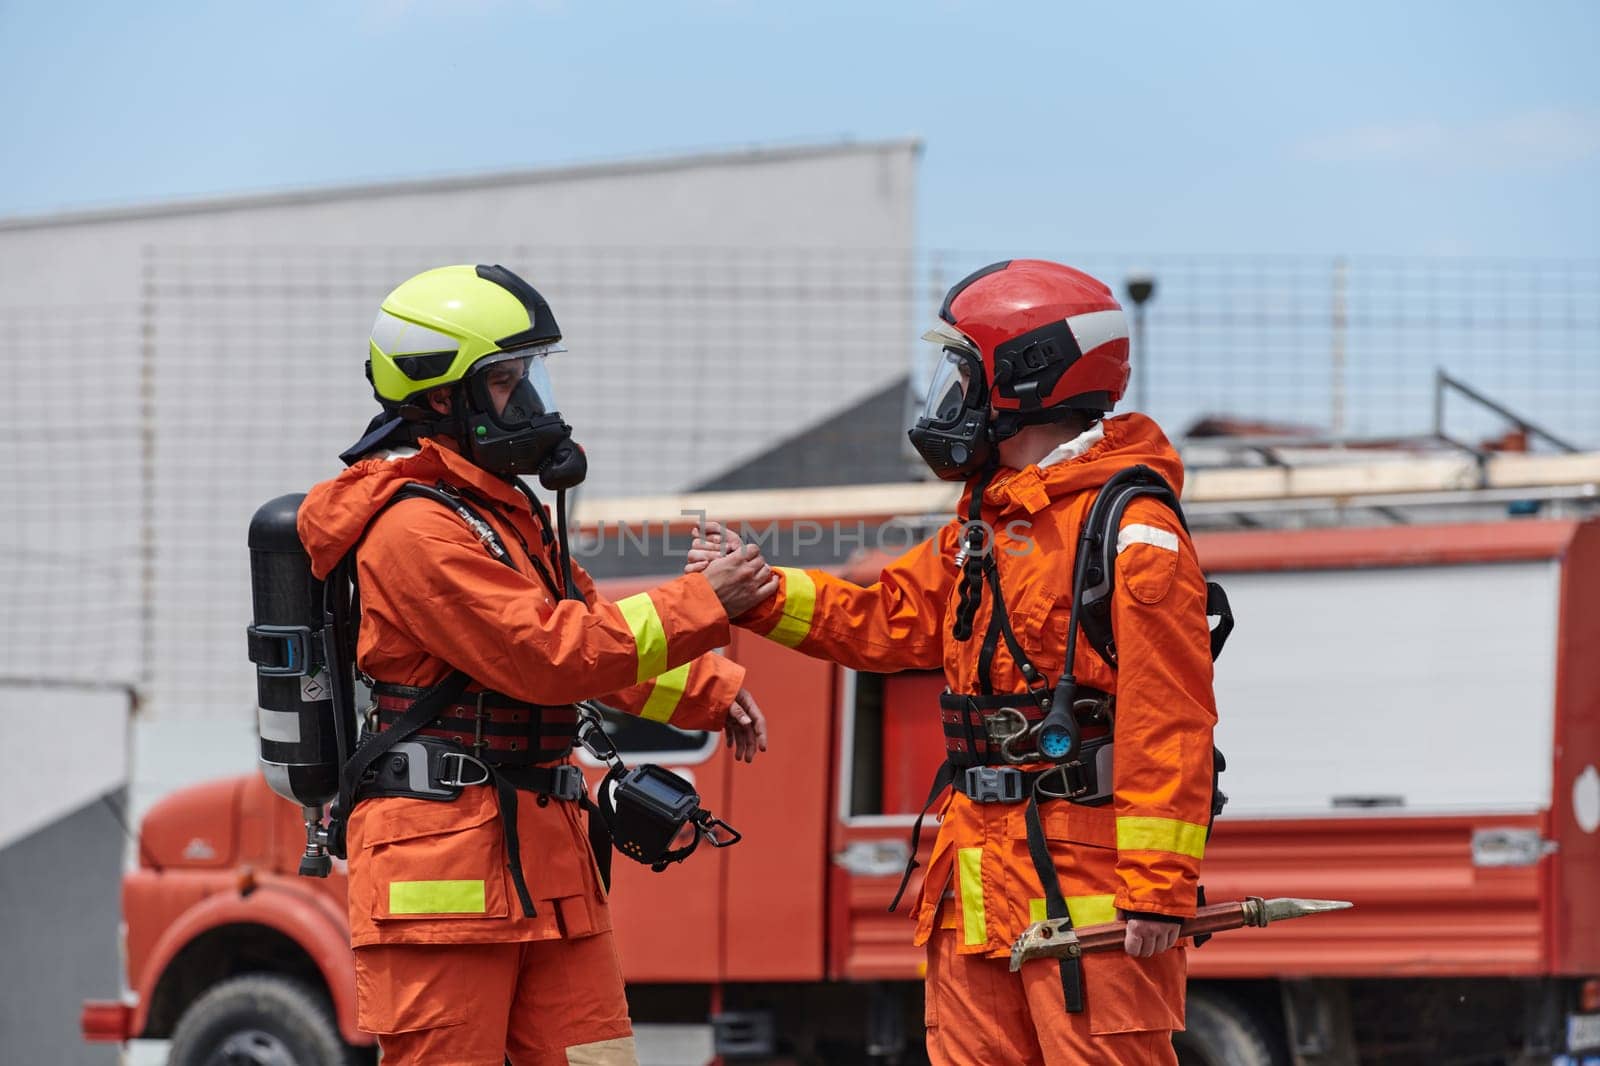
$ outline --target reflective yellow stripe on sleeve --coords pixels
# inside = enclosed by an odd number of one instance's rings
[[[1074,927],[1083,927],[1116,921],[1115,895],[1111,894],[1066,897],[1065,901]],[[1029,900],[1030,922],[1043,922],[1048,917],[1046,901],[1042,896]]]
[[[640,712],[640,718],[662,723],[668,722],[679,704],[686,689],[692,664],[686,663],[657,677],[654,685]]]
[[[979,847],[958,849],[958,872],[959,892],[962,909],[965,945],[974,945],[987,943],[987,936],[983,886],[981,875],[983,849]]]
[[[1155,817],[1119,816],[1116,820],[1117,844],[1119,851],[1163,851],[1199,859],[1203,857],[1207,832],[1206,825]]]
[[[770,639],[791,648],[797,647],[810,631],[814,613],[816,589],[813,578],[803,569],[776,566],[777,571],[783,575],[785,600],[779,620],[766,635]]]
[[[667,667],[667,637],[655,605],[648,593],[640,593],[615,602],[635,638],[638,664],[636,682],[642,682],[664,673]]]
[[[391,915],[406,914],[481,914],[486,912],[484,880],[437,880],[433,881],[396,881],[389,884],[389,911]]]

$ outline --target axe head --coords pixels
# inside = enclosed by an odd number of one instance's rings
[[[1074,957],[1081,953],[1077,935],[1071,927],[1069,918],[1047,920],[1035,923],[1026,928],[1013,945],[1010,960],[1010,972],[1019,972],[1024,962],[1036,959]]]

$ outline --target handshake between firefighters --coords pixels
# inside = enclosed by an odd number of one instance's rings
[[[1207,839],[1223,803],[1211,668],[1234,623],[1225,592],[1201,573],[1179,500],[1185,469],[1161,428],[1142,413],[1113,415],[1131,373],[1127,319],[1108,286],[1075,268],[1041,260],[1007,260],[978,269],[951,288],[929,333],[940,362],[909,440],[937,477],[964,486],[949,521],[862,588],[823,570],[776,566],[718,522],[698,528],[681,577],[614,602],[601,595],[568,546],[566,495],[585,479],[589,460],[557,406],[546,361],[567,349],[549,303],[531,284],[502,266],[442,266],[406,280],[383,301],[369,339],[366,373],[380,408],[334,478],[262,507],[250,529],[255,618],[249,640],[260,692],[261,767],[273,789],[305,809],[307,875],[322,875],[345,857],[360,1028],[378,1035],[385,1063],[636,1064],[638,1060],[607,899],[612,852],[663,871],[697,848],[736,845],[740,833],[703,806],[691,780],[657,766],[624,764],[595,704],[686,730],[721,731],[738,762],[768,750],[768,725],[739,664],[721,653],[734,627],[859,672],[943,671],[945,688],[926,718],[945,740],[891,911],[912,886],[909,935],[926,950],[926,1049],[933,1064],[1176,1063],[1170,1034],[1183,1026],[1187,949],[1223,930],[1348,906],[1334,901],[1250,899],[1207,905],[1200,882]],[[580,746],[607,769],[594,797],[572,755]],[[923,821],[934,810],[939,820],[926,864],[919,859]],[[358,683],[372,695],[358,714]]]

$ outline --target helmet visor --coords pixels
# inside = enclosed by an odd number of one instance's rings
[[[503,428],[509,430],[528,425],[534,418],[558,410],[546,363],[547,357],[555,351],[566,350],[557,344],[494,354],[476,364],[468,378],[474,406]]]
[[[968,352],[954,347],[944,347],[942,358],[933,375],[921,417],[933,426],[952,426],[958,423],[968,405],[968,394],[974,380],[974,357]]]

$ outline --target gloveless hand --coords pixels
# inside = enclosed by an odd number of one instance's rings
[[[729,709],[725,730],[727,746],[733,749],[735,759],[752,763],[758,751],[767,751],[767,727],[765,718],[749,690],[740,689]]]
[[[710,562],[723,555],[736,552],[743,545],[737,534],[714,521],[707,521],[704,527],[695,527],[692,532],[694,538],[687,556],[685,573],[702,571]]]
[[[1181,923],[1148,918],[1126,917],[1125,951],[1131,956],[1142,958],[1150,957],[1171,948],[1177,943],[1181,929]]]
[[[738,550],[712,559],[701,569],[730,619],[743,615],[776,593],[781,580],[766,563],[755,545],[748,545]]]

